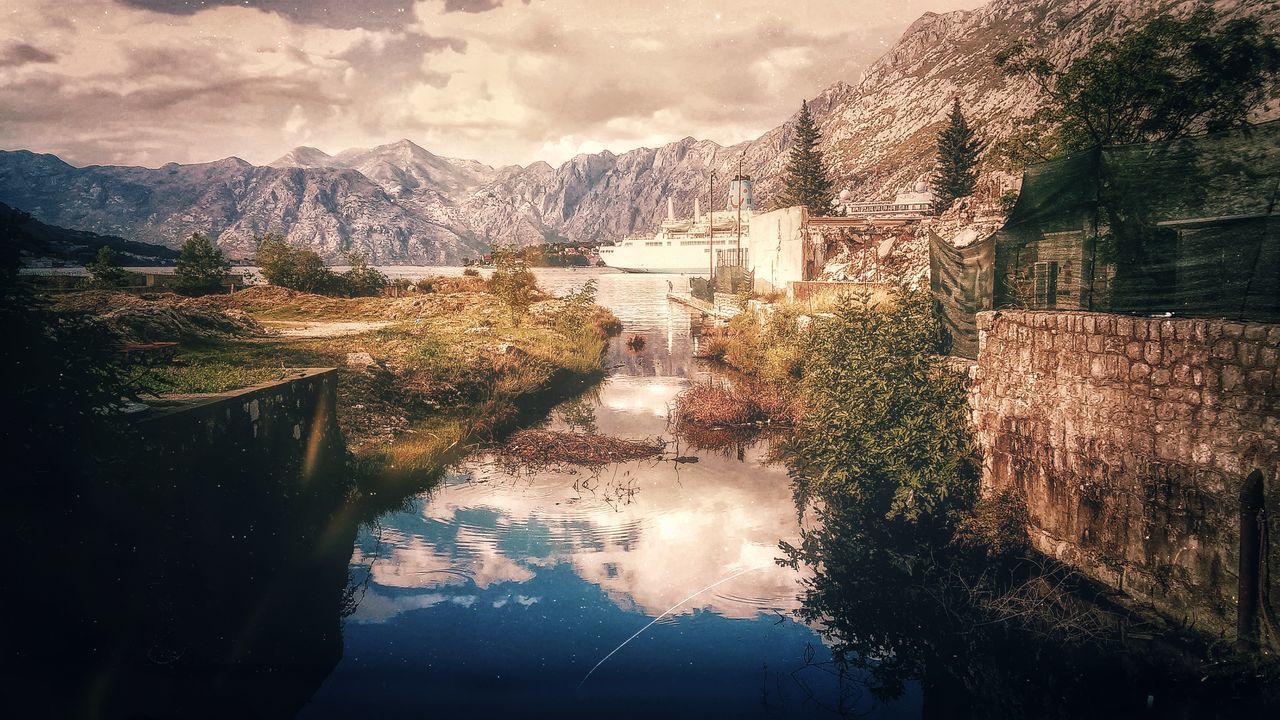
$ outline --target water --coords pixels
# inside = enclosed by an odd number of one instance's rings
[[[11,488],[1,509],[10,568],[0,602],[0,686],[10,716],[99,718],[602,717],[626,718],[1019,717],[1263,717],[1236,686],[1249,670],[1220,681],[1151,638],[1098,645],[1018,633],[1012,623],[977,622],[955,578],[916,544],[904,550],[852,515],[831,515],[820,525],[764,439],[711,450],[675,446],[664,461],[630,462],[588,471],[506,472],[484,451],[465,458],[432,487],[410,496],[348,496],[349,471],[339,457],[316,463],[319,473],[300,484],[297,467],[278,467],[213,450],[199,457],[134,456],[127,465],[91,464],[82,482],[54,475]],[[614,372],[598,387],[551,410],[549,428],[587,428],[619,437],[675,439],[667,425],[670,403],[683,388],[714,376],[691,358],[703,319],[665,298],[669,281],[679,289],[684,278],[596,270],[538,270],[541,285],[559,293],[595,277],[601,301],[623,320],[626,330],[607,349]],[[779,564],[779,542],[796,543],[803,527],[811,540],[796,568]],[[90,452],[94,444],[79,438],[62,465]],[[628,350],[623,341],[636,333],[646,340],[642,351]]]
[[[351,561],[351,575],[363,584],[358,606],[345,624],[343,658],[303,712],[303,717],[349,717],[356,713],[401,716],[427,706],[442,714],[647,717],[669,716],[777,717],[808,713],[837,690],[821,666],[831,658],[816,631],[796,620],[800,573],[777,564],[779,540],[797,541],[801,521],[785,468],[769,461],[767,442],[715,451],[677,450],[697,462],[647,461],[616,464],[596,473],[580,471],[503,472],[488,454],[478,454],[451,471],[441,486],[415,497],[409,507],[361,529]],[[604,271],[539,270],[540,285],[559,293],[595,277],[599,300],[622,319],[625,333],[610,344],[608,361],[617,369],[597,389],[552,411],[550,429],[591,426],[597,433],[635,439],[659,436],[674,440],[666,421],[679,391],[709,376],[691,357],[700,318],[665,298],[669,283],[684,285],[681,276],[627,275]],[[642,351],[628,350],[624,340],[638,334],[646,340]]]

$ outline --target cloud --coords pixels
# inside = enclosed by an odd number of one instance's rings
[[[71,5],[50,0],[17,3],[0,28],[0,146],[53,152],[76,164],[197,162],[235,155],[256,163],[267,163],[301,143],[334,152],[407,137],[441,155],[473,158],[495,165],[565,160],[576,152],[606,149],[620,152],[694,136],[728,144],[755,138],[791,115],[803,97],[812,97],[836,80],[855,81],[862,68],[923,11],[977,5],[981,0],[716,0],[668,4],[574,0],[547,3],[488,0],[316,0],[79,0]]]
[[[445,12],[484,13],[498,8],[503,5],[503,0],[445,0],[444,6]],[[524,0],[525,4],[528,4],[529,0]]]
[[[173,15],[189,16],[221,6],[247,7],[279,15],[297,23],[334,28],[392,28],[402,26],[411,16],[413,0],[146,0],[118,0],[122,5]]]
[[[56,56],[26,43],[18,43],[0,49],[0,68],[21,66],[32,63],[50,63],[56,60]]]

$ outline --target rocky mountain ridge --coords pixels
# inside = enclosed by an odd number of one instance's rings
[[[756,179],[756,201],[764,206],[778,192],[795,116],[755,140],[728,146],[690,137],[655,148],[579,155],[555,168],[542,161],[526,167],[495,168],[473,161],[439,157],[407,140],[368,149],[351,149],[333,156],[311,147],[299,147],[264,168],[232,158],[208,164],[159,168],[73,168],[50,156],[0,152],[0,198],[49,222],[173,245],[192,231],[212,232],[235,257],[252,253],[252,237],[271,230],[338,260],[346,249],[362,250],[376,262],[451,263],[494,243],[534,243],[550,239],[607,240],[650,231],[664,218],[667,197],[673,197],[678,214],[690,214],[695,195],[707,206],[711,171],[717,172],[716,206],[722,205],[727,181],[741,170]],[[1193,0],[996,0],[975,10],[923,14],[856,84],[835,83],[809,102],[836,185],[851,200],[886,199],[930,172],[937,133],[955,97],[989,140],[1006,136],[1035,109],[1040,97],[1028,81],[1005,79],[991,61],[996,52],[1016,41],[1026,43],[1063,68],[1099,40],[1114,38],[1161,11],[1189,12],[1199,4]],[[1219,0],[1213,4],[1224,18],[1259,16],[1274,31],[1280,22],[1275,0]],[[1276,117],[1278,104],[1273,101],[1256,119]]]

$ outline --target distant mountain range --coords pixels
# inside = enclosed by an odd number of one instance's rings
[[[148,266],[174,263],[179,255],[178,251],[167,247],[134,241],[114,236],[105,236],[85,231],[71,230],[42,223],[26,213],[0,202],[0,245],[17,248],[25,264],[35,261],[55,261],[76,264],[84,264],[94,259],[103,246],[113,248],[122,264]]]
[[[669,195],[682,215],[690,213],[695,195],[706,195],[710,170],[727,180],[741,169],[755,178],[757,202],[766,204],[778,192],[795,116],[755,140],[727,147],[690,137],[661,147],[580,155],[555,168],[546,163],[495,168],[477,162],[437,156],[407,140],[330,155],[312,147],[299,147],[264,168],[233,158],[210,163],[146,168],[102,166],[74,168],[52,155],[0,151],[0,199],[46,222],[175,246],[194,231],[211,233],[232,258],[252,256],[255,236],[275,231],[336,261],[348,250],[361,250],[377,263],[453,264],[496,243],[533,243],[554,239],[607,240],[653,229],[662,220]],[[991,140],[1002,137],[1033,111],[1040,100],[1029,82],[1008,80],[991,64],[994,53],[1015,41],[1028,43],[1062,68],[1101,39],[1114,38],[1160,11],[1188,12],[1195,3],[1163,0],[996,0],[976,10],[922,15],[856,85],[836,83],[810,101],[836,185],[854,199],[884,199],[930,172],[936,136],[954,97]],[[1221,0],[1215,4],[1223,17],[1258,16],[1275,31],[1280,19],[1274,0]],[[1277,117],[1275,99],[1256,119]]]

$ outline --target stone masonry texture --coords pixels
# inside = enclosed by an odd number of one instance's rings
[[[979,356],[970,398],[978,442],[983,453],[983,492],[1012,488],[1026,495],[1032,541],[1040,549],[1198,631],[1230,637],[1235,626],[1239,540],[1239,493],[1246,476],[1256,468],[1264,474],[1269,547],[1263,549],[1264,616],[1276,618],[1280,597],[1280,521],[1280,325],[1181,318],[1135,317],[1100,313],[1003,310],[978,314]]]

